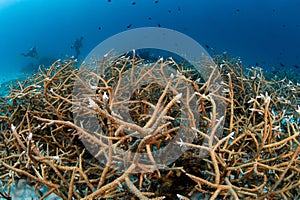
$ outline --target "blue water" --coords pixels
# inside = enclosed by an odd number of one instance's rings
[[[239,56],[246,65],[258,65],[266,69],[294,70],[299,74],[300,58],[300,0],[294,0],[199,0],[157,0],[128,0],[76,0],[0,0],[0,83],[19,76],[25,71],[30,71],[31,67],[43,63],[49,63],[56,59],[74,55],[75,51],[71,47],[75,39],[83,35],[84,39],[79,59],[83,59],[96,45],[110,36],[125,30],[141,27],[158,26],[176,30],[188,35],[204,46],[209,46],[207,50],[211,53],[210,48],[214,48],[219,53],[225,51],[231,56]],[[21,56],[20,53],[25,53],[35,44],[39,55],[39,59]]]

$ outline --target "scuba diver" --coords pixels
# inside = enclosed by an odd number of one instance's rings
[[[27,53],[21,53],[22,56],[27,57],[31,57],[37,59],[39,58],[36,48],[36,46],[34,46],[30,48]]]
[[[81,37],[76,39],[71,47],[71,48],[75,50],[75,58],[79,58],[78,57],[80,54],[80,49],[82,46],[82,42],[83,38],[81,35]]]

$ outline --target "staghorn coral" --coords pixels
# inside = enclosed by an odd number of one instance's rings
[[[222,55],[215,57],[216,68],[222,74],[222,90],[226,95],[219,97],[227,103],[226,115],[218,121],[216,105],[209,81],[205,81],[182,63],[176,63],[173,59],[159,60],[151,65],[136,57],[107,57],[97,63],[103,66],[105,76],[99,76],[91,68],[77,69],[75,60],[56,61],[48,68],[40,68],[38,72],[27,79],[13,84],[10,93],[5,99],[1,99],[0,132],[0,178],[7,187],[15,180],[25,179],[36,188],[40,185],[46,185],[50,191],[41,195],[41,200],[53,193],[64,199],[177,199],[201,198],[218,199],[298,199],[300,194],[299,126],[300,122],[299,101],[300,86],[286,79],[278,80],[274,79],[266,80],[261,68],[244,69],[240,60],[226,58]],[[177,136],[179,123],[188,123],[186,131],[190,133],[186,138],[179,138],[174,146],[184,150],[182,155],[172,163],[164,166],[153,158],[158,149],[166,148],[169,141]],[[127,83],[134,85],[145,74],[151,74],[153,84],[140,84],[129,98],[123,99],[122,92],[129,88],[123,88],[122,77],[127,78]],[[198,120],[193,119],[189,109],[185,110],[180,108],[184,103],[183,94],[197,101]],[[112,112],[122,108],[122,102],[128,105],[132,123],[127,123],[118,113]],[[147,157],[148,162],[137,157],[123,157],[117,152],[121,150],[144,153]],[[93,125],[89,119],[92,114],[101,126],[101,130],[90,131],[83,128],[81,124]],[[101,145],[102,151],[87,151],[83,141],[89,141],[92,147]],[[217,130],[224,119],[223,137],[218,139]],[[85,90],[77,90],[80,98],[74,97],[73,90],[77,83]],[[76,122],[73,117],[74,111],[86,121]],[[173,74],[163,70],[168,67],[176,69],[179,74]],[[83,76],[91,77],[90,82],[81,81]],[[188,82],[195,92],[189,94],[190,88],[185,86]],[[104,164],[95,158],[105,159]],[[135,80],[133,74],[139,74]],[[144,137],[135,137],[140,133]]]

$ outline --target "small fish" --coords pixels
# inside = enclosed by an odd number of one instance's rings
[[[284,24],[281,26],[284,28],[287,26]]]
[[[111,0],[108,0],[108,2],[111,2]]]
[[[294,65],[295,68],[298,69],[300,68],[298,65]]]
[[[127,25],[127,28],[131,28],[132,24],[128,24],[130,25]]]
[[[179,5],[177,10],[180,11],[181,11],[181,7]]]
[[[161,27],[161,24],[159,23],[156,25],[159,27]]]
[[[158,2],[158,0],[156,0],[155,3],[156,5]]]
[[[101,30],[102,29],[100,25],[98,28],[98,30]]]
[[[282,67],[286,66],[282,63],[280,63],[280,66]]]
[[[152,20],[152,17],[148,17],[148,20]]]
[[[171,10],[168,10],[168,13],[171,13]]]
[[[136,2],[132,2],[132,5],[136,5]]]
[[[236,12],[240,12],[240,9],[236,9]]]
[[[209,48],[209,45],[205,44],[205,47],[208,48]]]

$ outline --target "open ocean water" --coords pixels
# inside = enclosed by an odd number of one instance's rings
[[[0,0],[0,23],[1,27],[0,36],[0,83],[22,76],[24,72],[29,73],[41,64],[49,65],[54,59],[63,59],[67,56],[75,55],[75,51],[71,47],[77,38],[83,37],[79,59],[83,59],[95,46],[110,36],[126,30],[141,27],[162,27],[176,30],[193,38],[207,49],[208,53],[212,53],[211,48],[218,53],[226,52],[231,56],[239,56],[245,65],[256,65],[268,70],[293,70],[299,74],[300,60],[300,2],[296,0],[242,0],[140,0],[53,0],[49,1],[41,0]],[[20,53],[27,53],[32,46],[36,46],[39,58],[25,57]]]
[[[229,56],[240,57],[245,65],[262,67],[266,71],[282,71],[291,72],[298,77],[300,73],[300,0],[189,0],[0,0],[0,96],[6,96],[8,89],[5,84],[9,81],[22,78],[26,74],[36,71],[39,65],[49,65],[55,60],[73,56],[77,56],[79,60],[83,60],[94,47],[109,37],[123,31],[143,27],[161,27],[176,30],[189,36],[199,42],[212,56],[215,51],[218,55],[226,51]],[[75,52],[74,41],[82,37],[80,52]],[[37,56],[29,56],[29,52],[32,47],[36,48]]]

